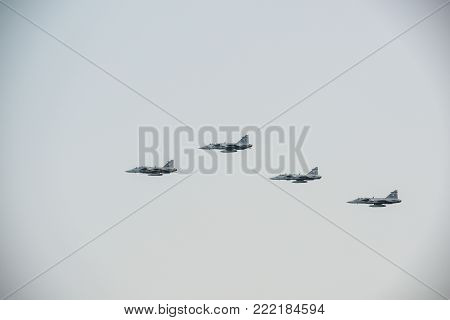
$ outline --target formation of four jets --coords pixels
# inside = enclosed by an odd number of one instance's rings
[[[249,142],[248,135],[244,135],[237,143],[213,143],[199,148],[205,150],[220,150],[224,153],[231,153],[251,148],[253,146]],[[371,207],[384,207],[388,204],[400,203],[402,201],[398,197],[398,191],[394,190],[385,198],[365,197],[346,202],[353,204],[367,204]],[[125,171],[129,173],[137,173],[146,174],[150,176],[161,176],[165,174],[169,174],[178,171],[174,166],[174,161],[170,160],[162,167],[151,167],[141,166]],[[275,177],[269,178],[272,180],[283,180],[292,181],[292,183],[306,183],[310,181],[321,179],[321,177],[318,172],[318,167],[315,167],[308,173],[304,175],[300,174],[281,174]]]

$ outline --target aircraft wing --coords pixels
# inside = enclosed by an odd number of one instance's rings
[[[236,149],[236,145],[234,144],[226,144],[225,147],[226,150],[232,150]]]

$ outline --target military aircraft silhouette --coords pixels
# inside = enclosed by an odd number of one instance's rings
[[[174,162],[173,160],[169,160],[163,167],[148,167],[144,166],[136,167],[132,169],[126,171],[126,172],[131,173],[139,173],[146,174],[150,176],[161,176],[164,174],[169,174],[178,170],[173,166]]]
[[[321,179],[321,177],[318,173],[318,167],[314,167],[310,172],[305,175],[299,174],[281,174],[275,177],[269,178],[272,180],[285,180],[292,181],[292,183],[306,183],[313,180]]]
[[[363,198],[358,198],[354,200],[349,201],[346,203],[355,204],[369,204],[371,208],[372,207],[386,207],[387,204],[393,204],[400,203],[401,201],[398,197],[398,192],[399,191],[395,190],[389,194],[386,198],[376,198],[372,197],[372,198],[367,197]]]
[[[252,144],[249,144],[249,142],[248,135],[244,135],[237,143],[218,143],[216,144],[212,143],[208,145],[199,148],[199,149],[208,150],[212,150],[217,149],[224,153],[229,153],[236,152],[239,150],[244,150],[252,147]]]

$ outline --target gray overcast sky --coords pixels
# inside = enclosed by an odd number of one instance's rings
[[[7,1],[10,5],[196,129],[204,125],[261,125],[432,11],[445,1],[424,0],[372,1],[115,1]],[[232,175],[224,173],[225,158],[220,155],[219,172],[214,175],[196,174],[75,255],[12,296],[19,299],[178,299],[436,299],[441,297],[379,257],[258,176],[235,170]],[[137,134],[139,125],[175,127],[178,123],[0,4],[0,144],[1,148],[0,293],[3,297],[183,177],[177,174],[159,178],[131,175],[123,172],[137,164]],[[310,166],[319,166],[323,179],[306,185],[276,183],[334,221],[446,296],[450,296],[449,207],[447,201],[450,189],[449,98],[449,7],[447,7],[272,124],[284,127],[311,125],[303,150]],[[358,196],[384,196],[396,188],[403,203],[381,210],[345,203]]]

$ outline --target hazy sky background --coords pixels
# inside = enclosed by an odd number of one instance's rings
[[[379,1],[85,1],[7,1],[8,4],[196,129],[204,125],[261,125],[444,3],[429,0]],[[219,154],[219,172],[214,175],[195,174],[125,222],[11,297],[22,299],[436,299],[440,297],[256,175],[244,174],[239,170],[225,174],[225,159],[231,155],[237,165],[242,154]],[[138,126],[175,127],[178,123],[0,4],[0,144],[1,148],[0,293],[3,297],[185,176],[149,177],[124,173],[138,163]],[[284,127],[311,125],[303,150],[310,167],[318,165],[323,179],[302,186],[281,181],[276,183],[448,297],[450,293],[450,222],[448,198],[450,189],[449,101],[450,8],[447,7],[272,124]],[[396,188],[403,203],[385,208],[369,208],[345,203],[359,196],[385,196]]]

